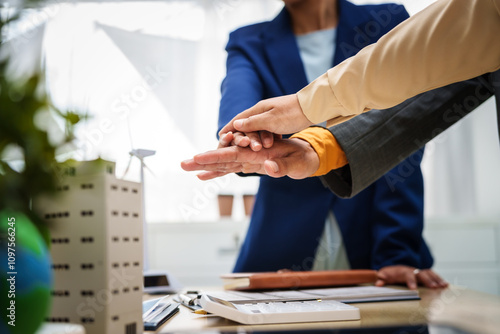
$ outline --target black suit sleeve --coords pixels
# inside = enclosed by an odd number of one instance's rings
[[[493,95],[494,90],[489,80],[489,74],[473,79],[456,83],[418,95],[392,108],[384,110],[372,110],[333,127],[329,129],[336,138],[346,154],[349,164],[322,177],[324,183],[338,196],[346,198],[352,197],[364,189],[432,139],[468,114]],[[397,167],[401,176],[410,169],[417,167],[417,161],[414,166],[410,161]],[[398,182],[398,175],[393,175],[393,182]]]

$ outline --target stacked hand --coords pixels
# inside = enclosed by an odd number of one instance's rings
[[[319,160],[318,156],[310,144],[300,139],[281,139],[281,134],[295,133],[313,124],[304,116],[296,95],[292,94],[285,96],[264,100],[234,117],[220,132],[220,140],[218,149],[197,155],[193,158],[182,162],[181,166],[185,171],[205,170],[197,176],[203,181],[237,172],[266,174],[273,177],[289,176],[296,179],[304,178],[313,174],[319,166]]]
[[[305,117],[296,95],[289,95],[263,100],[259,102],[252,107],[235,116],[227,125],[222,128],[218,135],[222,136],[224,133],[239,131],[245,133],[255,132],[264,130],[277,134],[287,134],[296,133],[314,124]]]
[[[229,132],[221,137],[218,149],[199,154],[188,160],[182,162],[181,167],[187,171],[205,170],[197,176],[202,180],[207,180],[236,172],[266,174],[273,177],[279,177],[287,175],[292,178],[299,179],[312,175],[319,168],[319,157],[309,143],[298,138],[284,139],[264,132],[247,134]]]

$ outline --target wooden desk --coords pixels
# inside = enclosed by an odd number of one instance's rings
[[[180,306],[180,312],[161,327],[156,333],[194,332],[204,330],[216,330],[235,331],[239,329],[254,330],[287,330],[350,328],[359,328],[389,326],[410,326],[432,324],[453,325],[458,328],[475,333],[498,334],[500,326],[500,297],[470,290],[460,286],[450,286],[449,288],[436,290],[423,288],[419,289],[421,300],[417,301],[402,301],[363,303],[351,304],[359,307],[361,314],[361,320],[357,321],[324,322],[288,324],[243,325],[212,315],[201,315],[195,314],[185,307]]]

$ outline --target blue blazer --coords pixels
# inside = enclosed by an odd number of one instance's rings
[[[275,179],[262,175],[247,235],[234,268],[234,272],[272,271],[285,268],[296,270],[310,270],[325,224],[327,214],[333,210],[341,231],[351,268],[369,268],[378,269],[388,265],[403,264],[420,268],[430,268],[433,263],[432,257],[422,237],[423,221],[423,182],[420,166],[421,153],[416,154],[352,199],[342,199],[337,197],[321,183],[319,177],[296,181],[286,177]],[[223,82],[219,118],[219,129],[238,113],[263,99],[295,93],[308,84],[287,10],[283,9],[279,15],[271,21],[243,27],[231,33],[227,47],[227,75]],[[365,46],[373,42],[409,16],[403,6],[392,4],[357,6],[345,0],[338,0],[339,20],[337,28],[335,53],[332,66],[353,55]]]

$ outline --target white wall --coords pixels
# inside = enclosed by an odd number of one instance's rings
[[[215,221],[217,217],[215,197],[218,192],[236,192],[243,188],[255,193],[257,180],[253,178],[245,180],[231,178],[222,185],[213,182],[203,183],[197,180],[194,173],[186,173],[180,167],[180,162],[200,152],[216,147],[217,116],[220,97],[220,84],[225,74],[225,46],[230,31],[240,26],[272,18],[283,5],[280,1],[255,0],[251,1],[220,1],[190,0],[186,1],[161,1],[147,2],[55,4],[45,33],[44,48],[48,85],[55,104],[62,109],[75,109],[81,113],[88,114],[90,118],[77,127],[77,139],[73,148],[68,149],[63,158],[90,159],[98,157],[116,161],[118,174],[122,177],[129,166],[126,178],[137,181],[139,177],[139,161],[130,159],[128,152],[133,148],[156,149],[156,155],[145,159],[149,169],[145,176],[146,217],[149,222],[182,221]],[[202,193],[203,199],[195,204],[192,199]]]

